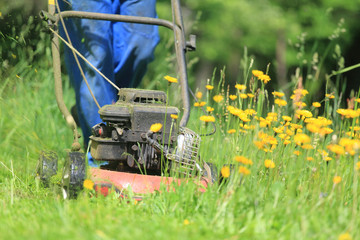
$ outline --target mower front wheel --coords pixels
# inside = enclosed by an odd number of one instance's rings
[[[219,180],[217,167],[212,163],[208,162],[204,162],[204,167],[205,173],[204,171],[204,176],[209,179],[209,181],[213,184]]]
[[[62,183],[62,193],[64,199],[69,199],[76,198],[78,194],[83,188],[83,183],[85,179],[86,175],[86,171],[85,154],[81,152],[69,152],[67,157],[65,163],[63,170]]]
[[[39,160],[36,171],[38,177],[45,187],[49,187],[51,177],[57,174],[58,164],[58,158],[55,152],[51,151],[42,151],[40,154]]]

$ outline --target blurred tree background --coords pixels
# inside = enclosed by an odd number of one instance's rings
[[[191,66],[190,78],[195,87],[201,87],[206,84],[206,80],[212,77],[214,68],[221,69],[226,65],[226,76],[230,84],[240,83],[244,82],[244,72],[248,68],[250,59],[254,59],[254,68],[266,71],[266,66],[270,63],[271,86],[288,92],[298,79],[302,78],[311,92],[316,93],[323,86],[326,74],[330,74],[332,70],[346,67],[360,62],[360,26],[357,22],[360,18],[360,1],[350,0],[255,0],[251,1],[239,0],[204,0],[200,1],[188,0],[182,0],[184,19],[186,26],[186,33],[197,34],[197,51],[189,54]],[[43,25],[37,16],[41,9],[47,9],[47,0],[0,0],[0,74],[5,75],[10,73],[13,66],[20,63],[24,64],[24,69],[44,60],[48,62],[50,44],[48,35],[42,32]],[[334,87],[347,83],[347,87],[358,90],[360,73],[359,68],[347,73],[334,83]],[[158,0],[157,4],[158,14],[161,18],[171,19],[170,0]],[[293,76],[297,68],[298,72],[295,81]],[[157,62],[151,66],[163,66]],[[170,45],[167,41],[163,41],[164,46]],[[156,51],[164,51],[163,46]],[[169,34],[161,31],[163,35]],[[165,58],[169,56],[164,54]]]

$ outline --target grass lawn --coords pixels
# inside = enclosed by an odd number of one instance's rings
[[[257,77],[252,75],[246,89],[242,86],[228,86],[235,97],[230,97],[224,81],[211,90],[203,90],[201,101],[205,101],[210,115],[214,116],[217,130],[214,135],[202,138],[201,157],[207,161],[215,163],[225,176],[230,170],[221,166],[231,163],[236,165],[225,183],[212,185],[205,193],[199,193],[194,184],[181,185],[175,192],[165,192],[149,195],[142,202],[122,201],[113,196],[95,198],[84,192],[75,200],[63,200],[55,188],[43,188],[33,177],[40,150],[52,150],[57,152],[61,163],[67,154],[65,150],[71,147],[72,134],[58,110],[54,95],[51,62],[37,68],[19,64],[0,81],[0,239],[360,239],[359,203],[358,140],[358,122],[359,112],[337,111],[337,99],[328,94],[320,104],[325,108],[322,115],[312,104],[311,98],[299,89],[292,101],[276,93],[277,104],[268,106],[269,101],[264,91],[266,84]],[[211,132],[211,125],[198,120],[203,113],[194,106],[188,127],[200,133]],[[68,106],[74,105],[74,94],[65,83],[65,100]],[[303,101],[308,104],[299,113],[293,105],[301,105]]]

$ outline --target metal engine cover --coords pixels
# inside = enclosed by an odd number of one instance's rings
[[[94,126],[92,130],[93,134],[90,138],[92,141],[90,150],[93,158],[103,161],[125,161],[129,167],[138,168],[139,163],[149,169],[159,169],[161,156],[156,150],[147,144],[146,135],[152,124],[157,123],[163,124],[162,128],[159,132],[152,135],[152,139],[156,140],[163,145],[165,149],[170,149],[176,144],[179,128],[177,120],[171,118],[171,114],[178,115],[180,111],[175,107],[167,106],[166,101],[167,98],[165,93],[161,91],[132,89],[121,89],[119,92],[119,100],[114,104],[103,106],[99,111],[100,116],[104,123],[100,123]]]

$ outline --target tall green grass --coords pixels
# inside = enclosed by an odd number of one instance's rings
[[[40,150],[53,150],[57,152],[62,163],[66,154],[64,150],[70,146],[72,135],[57,108],[53,92],[52,72],[50,66],[43,66],[35,69],[18,65],[2,83],[1,87],[0,156],[0,239],[56,239],[60,238],[75,239],[134,239],[138,238],[155,239],[337,239],[340,234],[347,232],[356,240],[359,235],[359,226],[357,198],[359,194],[358,190],[354,191],[354,179],[353,160],[344,156],[327,164],[320,161],[307,162],[304,155],[297,156],[292,154],[295,145],[291,144],[273,153],[272,158],[276,165],[276,169],[264,169],[263,162],[269,155],[256,149],[253,144],[256,133],[240,135],[231,135],[226,132],[228,128],[236,126],[237,122],[227,122],[226,118],[216,119],[217,133],[209,137],[203,137],[201,155],[206,161],[214,162],[220,169],[223,164],[234,163],[233,156],[242,154],[253,160],[254,164],[250,168],[252,174],[242,177],[234,172],[226,183],[209,187],[205,193],[199,193],[195,184],[182,185],[174,192],[164,192],[148,196],[140,203],[122,201],[113,196],[105,198],[90,198],[84,193],[76,200],[64,201],[53,188],[45,189],[38,185],[34,178],[34,171]],[[211,130],[210,126],[205,130],[198,118],[202,113],[197,109],[193,109],[189,127],[204,132]],[[73,93],[69,86],[65,86],[65,99],[68,105],[74,104]],[[342,175],[343,181],[335,187],[331,180],[334,174]]]

